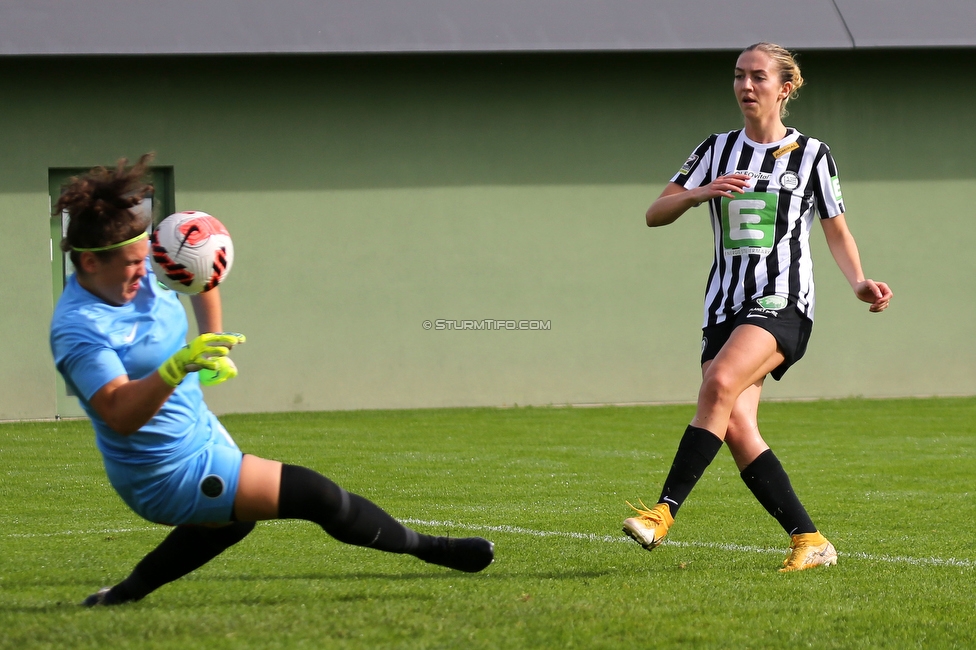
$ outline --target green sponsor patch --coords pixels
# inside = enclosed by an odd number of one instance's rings
[[[842,202],[842,194],[839,179],[836,175],[830,178],[833,191],[834,197],[837,202]]]
[[[771,192],[746,192],[732,199],[722,198],[723,241],[726,251],[734,256],[756,252],[769,252],[773,244],[778,194]]]
[[[766,310],[775,311],[782,309],[788,305],[788,299],[781,296],[774,295],[770,296],[764,296],[756,301],[759,306]]]

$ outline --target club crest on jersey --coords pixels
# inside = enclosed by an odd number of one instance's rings
[[[687,175],[698,161],[699,156],[693,153],[685,162],[679,170],[679,175]]]
[[[798,175],[794,172],[788,171],[782,174],[779,178],[779,182],[781,187],[786,190],[791,191],[795,190],[799,186],[800,182]]]

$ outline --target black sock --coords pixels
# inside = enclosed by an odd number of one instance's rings
[[[658,502],[668,504],[672,517],[676,516],[678,510],[706,469],[720,449],[723,441],[706,429],[689,425],[681,440]]]
[[[319,524],[329,535],[345,543],[396,553],[408,553],[414,555],[424,552],[430,548],[433,538],[416,532],[404,526],[376,505],[363,497],[346,491],[327,478],[307,468],[284,464],[282,470],[279,503],[279,519],[303,519]]]
[[[770,449],[761,454],[740,473],[742,479],[760,503],[780,524],[789,535],[816,532],[817,530],[810,517],[794,492],[787,474],[779,461]]]
[[[112,588],[107,598],[108,604],[139,600],[158,588],[183,576],[198,568],[247,536],[256,525],[252,522],[236,522],[217,528],[188,525],[178,526],[153,550],[138,563],[128,578]]]

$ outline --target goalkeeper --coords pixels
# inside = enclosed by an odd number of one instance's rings
[[[201,335],[185,345],[188,327],[185,311],[176,295],[160,286],[146,261],[149,248],[146,234],[149,218],[138,206],[152,188],[143,181],[150,155],[129,169],[123,159],[114,170],[98,168],[68,184],[54,208],[55,215],[67,210],[71,219],[60,249],[69,253],[76,270],[67,282],[52,319],[50,341],[56,366],[92,421],[108,478],[119,495],[136,513],[150,521],[175,527],[159,546],[142,559],[127,578],[86,598],[84,605],[113,605],[138,599],[201,566],[250,533],[256,521],[281,518],[312,520],[339,541],[394,553],[407,553],[430,563],[468,572],[484,570],[493,560],[493,545],[485,539],[431,537],[406,528],[369,500],[348,492],[313,470],[243,454],[203,400],[201,382],[213,385],[232,379],[238,372],[228,354],[246,339],[240,334],[223,332],[218,289],[191,298]]]

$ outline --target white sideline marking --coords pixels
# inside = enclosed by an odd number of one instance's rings
[[[438,528],[446,527],[477,532],[492,532],[540,537],[555,537],[602,543],[624,543],[633,544],[634,542],[624,535],[601,535],[585,533],[535,530],[521,527],[505,525],[475,525],[449,521],[434,521],[406,518],[399,520],[406,524],[428,526]],[[876,555],[859,552],[838,552],[838,556],[869,561],[918,566],[943,566],[969,568],[976,567],[976,561],[939,557],[917,558],[904,556]],[[51,533],[5,534],[1,537],[26,539],[81,535],[104,535],[165,530],[160,525],[128,528],[92,530],[68,530]],[[692,548],[707,548],[735,552],[753,553],[784,554],[786,549],[703,542],[687,542],[664,540],[663,545]],[[287,523],[287,519],[260,523],[275,525]]]
[[[558,537],[598,542],[620,542],[634,544],[632,540],[622,534],[617,536],[589,534],[570,532],[542,531],[510,526],[471,525],[448,521],[430,521],[414,519],[403,519],[402,522],[414,525],[422,525],[434,527],[451,527],[464,530],[494,532],[528,535],[540,537]],[[947,566],[971,568],[976,566],[976,561],[950,558],[915,558],[903,556],[875,555],[858,552],[838,552],[838,556],[880,562],[921,566]],[[708,548],[735,552],[785,554],[787,549],[769,548],[731,544],[725,544],[702,542],[684,542],[665,540],[663,544],[677,547]]]

